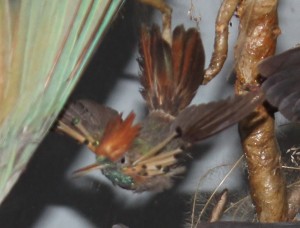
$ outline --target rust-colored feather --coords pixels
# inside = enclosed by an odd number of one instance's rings
[[[130,148],[134,140],[138,134],[140,129],[140,125],[132,125],[135,115],[134,113],[130,113],[127,118],[123,121],[120,115],[108,122],[108,123],[104,131],[103,136],[100,142],[99,146],[97,146],[94,152],[98,155],[100,155],[108,158],[112,161],[116,161],[121,158],[126,151]]]
[[[151,30],[144,26],[143,25],[141,34],[140,49],[141,57],[139,61],[140,67],[142,72],[141,79],[141,83],[143,87],[141,93],[144,99],[145,99],[150,110],[157,109],[163,109],[163,105],[165,104],[165,94],[170,94],[170,86],[172,86],[171,75],[172,75],[171,50],[169,45],[162,37],[158,26],[153,26]]]
[[[174,81],[176,85],[176,96],[173,97],[180,101],[174,102],[179,104],[179,111],[186,107],[190,103],[194,96],[199,86],[203,80],[204,70],[205,56],[203,47],[199,32],[195,29],[192,28],[186,31],[185,31],[183,26],[179,26],[175,28],[173,33],[172,54]]]
[[[141,83],[145,90],[141,90],[142,95],[146,101],[150,101],[152,100],[148,98],[146,93],[144,92],[147,90],[153,90],[152,85],[153,87],[153,83],[151,75],[153,75],[152,63],[151,52],[151,37],[147,27],[146,26],[142,26],[141,32],[140,49],[140,53],[142,49],[142,51],[143,55],[138,60],[143,76],[142,78],[141,76]]]
[[[140,44],[140,53],[141,57],[139,60],[141,71],[141,83],[143,87],[141,93],[147,104],[149,109],[152,110],[160,109],[172,115],[177,115],[178,112],[186,107],[190,103],[194,96],[198,87],[203,82],[204,60],[204,52],[200,36],[197,30],[193,29],[186,31],[183,26],[176,27],[173,33],[172,47],[163,39],[158,26],[153,26],[150,30],[143,26],[142,28]]]

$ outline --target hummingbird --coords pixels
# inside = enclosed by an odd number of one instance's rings
[[[236,96],[219,101],[196,105],[189,105],[202,82],[204,77],[205,54],[200,34],[195,28],[185,29],[182,25],[175,28],[172,34],[171,43],[163,39],[159,26],[155,25],[151,27],[142,26],[139,47],[140,56],[138,60],[140,71],[141,94],[145,101],[148,109],[148,115],[139,123],[134,123],[135,114],[131,112],[126,118],[113,109],[89,100],[80,100],[70,104],[65,110],[58,122],[57,129],[84,144],[96,155],[96,162],[75,172],[77,174],[83,174],[92,170],[99,170],[114,184],[126,189],[138,192],[149,191],[162,191],[173,186],[174,178],[184,173],[185,169],[182,158],[194,144],[215,134],[236,123],[251,113],[265,98],[260,90],[253,91],[241,96]]]

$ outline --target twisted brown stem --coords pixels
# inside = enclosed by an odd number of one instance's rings
[[[249,180],[252,198],[256,207],[258,218],[260,222],[268,222],[285,221],[287,218],[287,204],[285,183],[281,169],[279,150],[276,142],[274,131],[274,121],[273,117],[264,106],[259,106],[254,113],[240,123],[239,127],[244,151],[248,164]],[[244,0],[240,6],[239,10],[240,16],[240,28],[239,35],[235,51],[237,80],[235,86],[236,94],[243,94],[247,92],[247,88],[259,85],[257,78],[257,63],[266,57],[274,54],[276,45],[276,39],[280,32],[278,27],[277,12],[277,0]]]

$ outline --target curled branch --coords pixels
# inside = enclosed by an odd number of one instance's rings
[[[219,10],[218,15],[216,20],[215,31],[214,52],[213,52],[209,66],[205,71],[204,80],[203,84],[206,84],[211,80],[219,73],[223,66],[227,56],[228,48],[228,25],[237,7],[241,0],[224,0]]]

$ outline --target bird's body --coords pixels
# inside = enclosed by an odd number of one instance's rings
[[[137,191],[154,190],[159,191],[168,188],[172,186],[172,180],[169,175],[175,175],[184,172],[184,167],[178,166],[177,160],[174,156],[181,153],[183,148],[187,148],[191,144],[181,139],[175,129],[171,127],[175,117],[167,114],[161,111],[153,111],[138,125],[139,133],[133,139],[130,149],[122,156],[110,159],[102,155],[96,157],[97,163],[78,171],[81,172],[89,171],[91,167],[100,168],[103,174],[115,184],[123,188]],[[109,122],[114,123],[119,116],[116,111],[109,108],[92,102],[87,100],[79,100],[70,105],[60,121],[58,129],[72,136],[82,143],[87,143],[87,145],[93,152],[104,136],[104,128]],[[146,156],[155,146],[158,146],[154,153],[148,159]],[[137,162],[142,156],[146,157],[143,161]],[[79,133],[78,135],[71,133],[72,131]],[[167,156],[163,156],[157,157],[158,154]],[[122,133],[118,132],[120,138]],[[66,127],[71,125],[71,128]],[[82,129],[83,125],[85,130]]]
[[[86,143],[90,150],[96,154],[96,163],[78,171],[80,173],[99,168],[105,176],[115,184],[123,188],[140,192],[148,190],[161,191],[172,186],[173,178],[186,170],[180,159],[185,154],[188,148],[197,142],[210,136],[230,126],[249,114],[264,99],[260,92],[253,92],[243,96],[238,96],[221,101],[198,105],[188,106],[193,98],[199,86],[203,82],[204,62],[204,51],[199,32],[195,29],[185,30],[182,25],[175,28],[171,44],[163,39],[158,27],[154,25],[152,29],[142,28],[140,44],[140,54],[141,82],[142,88],[141,93],[147,104],[149,112],[145,119],[139,124],[133,124],[135,115],[131,113],[124,119],[112,109],[87,101],[77,101],[68,107],[59,122],[58,129],[76,139],[82,143]]]

